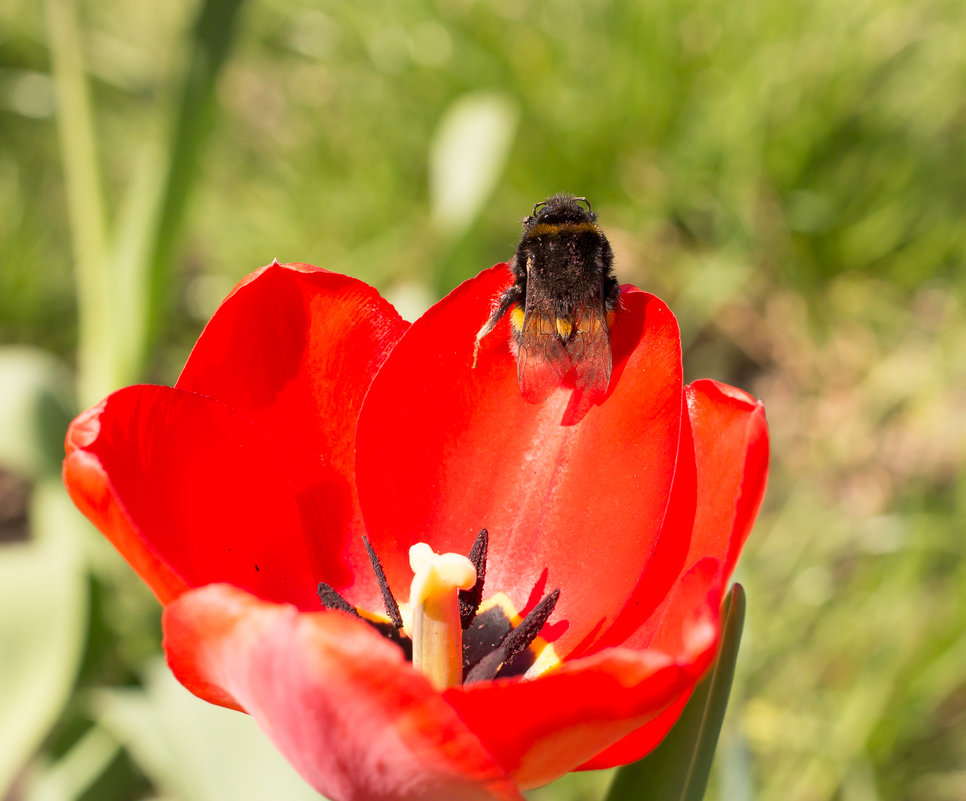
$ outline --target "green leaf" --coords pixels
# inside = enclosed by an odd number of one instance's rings
[[[40,349],[24,346],[0,346],[0,465],[31,478],[58,473],[64,453],[64,434],[72,413],[72,383],[69,370],[52,355]]]
[[[708,676],[698,685],[679,720],[659,746],[647,757],[618,771],[605,801],[630,801],[640,799],[651,801],[700,801],[704,796],[716,745],[729,698],[745,612],[745,595],[742,586],[735,583],[724,604],[721,642],[716,660]]]
[[[250,716],[209,704],[193,696],[174,679],[160,659],[145,674],[145,690],[116,689],[99,691],[92,696],[99,724],[125,745],[131,755],[163,795],[181,801],[261,801],[276,797],[287,801],[320,801],[320,796],[296,774]]]
[[[62,801],[79,798],[85,794],[116,758],[120,750],[119,743],[103,729],[95,725],[90,727],[71,747],[69,751],[52,763],[42,758],[35,760],[27,771],[18,786],[19,793],[18,798],[22,801]]]
[[[75,0],[46,0],[52,66],[58,102],[57,117],[75,265],[78,306],[78,395],[83,406],[92,404],[117,387],[139,379],[148,358],[149,340],[165,317],[171,280],[171,263],[178,244],[190,192],[196,180],[202,146],[216,108],[214,101],[215,84],[229,53],[238,14],[245,0],[202,0],[188,47],[182,88],[177,107],[172,110],[172,127],[165,168],[160,170],[151,152],[138,172],[122,217],[121,238],[112,243],[107,228],[108,212],[97,155],[95,123],[81,47],[82,31]]]
[[[79,518],[59,484],[52,482],[35,487],[31,518],[36,541],[0,546],[0,634],[0,797],[6,797],[6,792],[22,765],[38,746],[69,698],[81,657],[86,630],[87,605],[85,572],[73,521]]]

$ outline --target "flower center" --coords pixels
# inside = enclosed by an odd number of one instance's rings
[[[410,548],[410,565],[414,573],[408,604],[398,604],[389,586],[380,562],[367,538],[363,538],[384,601],[385,616],[355,608],[328,584],[318,584],[318,594],[323,607],[360,617],[402,648],[407,657],[439,690],[462,683],[540,672],[557,661],[551,646],[537,637],[552,613],[559,596],[559,590],[552,591],[522,619],[504,594],[497,593],[483,602],[488,542],[487,530],[482,529],[468,557],[453,553],[436,554],[427,543],[419,543]]]

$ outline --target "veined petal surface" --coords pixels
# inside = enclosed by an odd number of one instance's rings
[[[378,605],[379,592],[367,568],[368,562],[360,537],[364,532],[355,486],[354,433],[361,403],[374,376],[408,326],[374,288],[356,279],[307,265],[272,263],[243,280],[221,304],[194,347],[176,387],[218,399],[268,432],[289,464],[296,498],[311,535],[313,563],[320,569],[315,579],[325,581],[362,606]]]
[[[73,501],[112,542],[165,604],[189,588],[217,581],[229,582],[267,599],[292,602],[306,608],[317,608],[315,569],[286,461],[265,432],[226,406],[209,398],[169,387],[141,385],[120,390],[77,418],[67,432],[64,479]]]
[[[576,394],[562,389],[541,404],[527,403],[520,394],[506,319],[482,342],[474,368],[474,341],[480,322],[487,319],[494,298],[506,288],[510,273],[499,264],[459,287],[409,328],[374,381],[364,403],[357,433],[357,477],[362,508],[371,540],[382,557],[391,586],[405,586],[409,545],[424,539],[437,551],[467,552],[481,526],[491,532],[486,587],[507,592],[518,608],[528,610],[555,587],[562,590],[552,623],[545,631],[562,656],[599,636],[627,603],[655,550],[669,498],[681,432],[682,391],[680,341],[676,320],[662,301],[644,292],[624,293],[612,334],[614,366],[609,394],[601,403],[584,408]]]

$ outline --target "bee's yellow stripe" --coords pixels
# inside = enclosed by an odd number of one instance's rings
[[[511,309],[511,326],[518,332],[523,330],[525,318],[525,310],[521,305],[515,304]]]
[[[527,231],[526,238],[532,238],[544,235],[555,235],[573,233],[590,232],[601,233],[600,229],[596,224],[588,222],[582,222],[584,223],[538,224]]]

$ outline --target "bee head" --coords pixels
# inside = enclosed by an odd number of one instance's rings
[[[523,226],[525,230],[539,224],[545,224],[556,225],[568,223],[591,223],[596,222],[596,214],[592,211],[589,201],[584,197],[576,197],[565,193],[561,193],[552,196],[546,200],[535,204],[531,215],[523,219]]]

